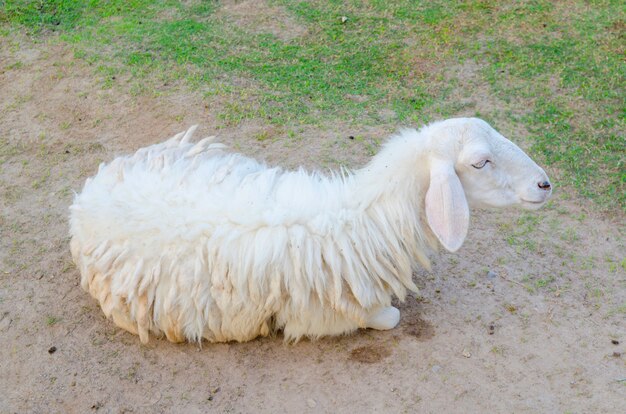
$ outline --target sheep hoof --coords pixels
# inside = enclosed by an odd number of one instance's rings
[[[389,330],[394,328],[398,325],[400,318],[400,313],[398,309],[390,306],[390,307],[383,308],[372,314],[369,319],[367,324],[367,328],[379,330]]]

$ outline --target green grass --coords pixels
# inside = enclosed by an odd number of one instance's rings
[[[626,11],[622,2],[570,0],[557,3],[543,0],[395,1],[306,1],[268,0],[270,6],[281,10],[290,21],[284,25],[298,25],[300,35],[281,37],[262,24],[238,24],[226,16],[219,3],[210,1],[82,0],[8,0],[0,1],[0,35],[7,37],[17,30],[37,38],[68,43],[77,57],[93,65],[105,88],[121,87],[133,94],[162,94],[181,84],[204,95],[205,100],[220,104],[218,118],[223,126],[234,126],[250,118],[292,129],[299,125],[329,125],[341,122],[353,125],[389,125],[418,124],[433,119],[460,115],[478,115],[509,131],[526,131],[531,154],[548,167],[559,188],[575,188],[581,195],[594,199],[603,209],[626,209],[625,77],[624,46]]]
[[[57,317],[51,316],[47,316],[46,319],[46,325],[51,326],[52,326],[61,321],[61,319]]]

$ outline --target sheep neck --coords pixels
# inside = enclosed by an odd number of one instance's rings
[[[364,167],[355,173],[352,189],[352,199],[360,208],[365,209],[380,203],[389,204],[385,201],[391,201],[401,204],[408,204],[409,213],[419,214],[420,206],[423,206],[424,198],[428,185],[430,175],[427,149],[424,148],[424,141],[419,135],[415,136],[405,133],[390,140],[381,151]]]
[[[426,268],[431,268],[426,252],[431,249],[436,249],[437,244],[433,234],[427,224],[423,210],[425,195],[428,188],[430,176],[426,137],[413,133],[402,133],[388,142],[379,154],[374,157],[366,166],[356,172],[352,180],[351,198],[365,225],[373,225],[390,236],[401,249],[392,255],[403,254],[412,262],[416,260]],[[366,239],[362,243],[370,243]]]

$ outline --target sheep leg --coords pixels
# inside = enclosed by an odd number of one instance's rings
[[[367,329],[368,328],[379,330],[389,330],[394,328],[398,325],[400,317],[400,313],[398,309],[392,306],[388,306],[390,307],[385,307],[371,313],[366,325]]]

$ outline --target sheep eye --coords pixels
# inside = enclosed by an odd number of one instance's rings
[[[488,160],[483,160],[476,164],[472,164],[473,167],[477,169],[481,169],[489,162],[491,162]]]

